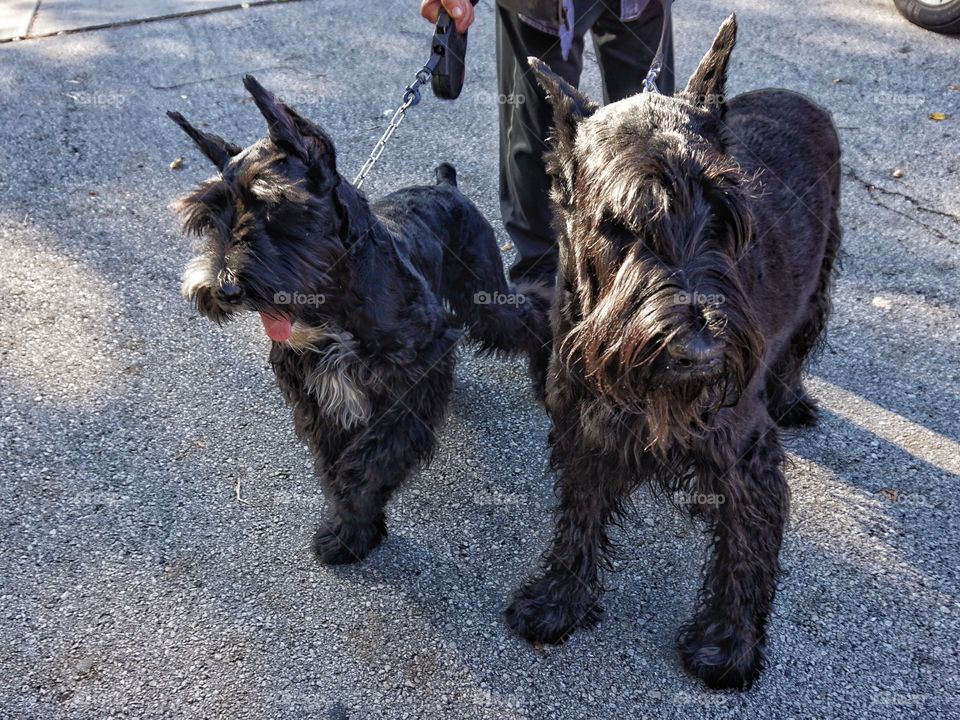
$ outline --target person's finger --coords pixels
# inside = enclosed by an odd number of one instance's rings
[[[441,0],[444,7],[452,19],[454,20],[457,31],[461,33],[465,32],[472,23],[474,19],[474,12],[472,4],[467,0]]]
[[[440,6],[440,0],[422,0],[420,11],[420,15],[432,23],[436,23],[438,19]]]
[[[475,19],[475,14],[474,5],[468,0],[464,0],[463,4],[466,10],[462,31],[458,26],[458,31],[465,32],[473,23]]]
[[[433,23],[437,22],[441,6],[445,9],[450,17],[454,20],[457,31],[461,33],[465,32],[474,21],[475,15],[472,3],[468,0],[422,0],[420,11],[421,16]]]

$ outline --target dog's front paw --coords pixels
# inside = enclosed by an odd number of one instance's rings
[[[730,689],[747,690],[762,672],[765,662],[763,643],[758,641],[754,633],[748,633],[744,636],[737,635],[733,630],[719,622],[708,622],[695,620],[684,626],[680,633],[678,642],[680,654],[686,669],[713,689]]]
[[[386,537],[387,533],[384,519],[380,517],[377,521],[366,524],[353,524],[340,521],[327,521],[315,534],[313,540],[313,550],[321,562],[328,565],[336,565],[353,563],[364,559]]]
[[[571,590],[568,582],[560,582],[549,576],[527,584],[515,594],[511,603],[504,613],[508,625],[514,632],[532,643],[559,644],[566,640],[577,627],[590,628],[601,619],[603,611],[597,596],[583,588]]]

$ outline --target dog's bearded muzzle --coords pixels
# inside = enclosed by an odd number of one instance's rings
[[[662,333],[655,336],[636,338],[626,335],[606,341],[598,338],[581,346],[575,341],[564,344],[564,349],[570,358],[577,358],[582,369],[582,380],[599,396],[606,398],[615,405],[634,412],[642,412],[647,405],[651,395],[669,393],[680,403],[694,402],[708,390],[723,381],[728,363],[723,344],[718,341],[708,343],[700,341],[682,344]]]
[[[299,318],[297,313],[288,305],[281,306],[257,301],[255,297],[237,281],[217,277],[203,271],[205,259],[199,256],[189,264],[183,276],[181,291],[184,298],[191,302],[200,314],[219,325],[226,323],[242,312],[254,312],[259,314],[266,335],[274,342],[283,343],[290,348],[299,351],[311,350],[326,333],[322,322],[309,322]],[[289,293],[276,293],[275,297],[292,295]]]
[[[742,294],[735,282],[706,282],[691,287],[676,280],[683,275],[663,269],[660,265],[629,258],[612,272],[601,276],[601,287],[592,300],[582,297],[584,316],[557,344],[558,357],[598,396],[625,410],[647,414],[653,406],[668,403],[678,411],[700,414],[718,406],[735,403],[754,368],[761,352],[751,312],[740,309]]]
[[[615,406],[631,412],[647,412],[651,404],[668,397],[673,405],[699,408],[729,401],[737,395],[729,385],[732,379],[737,386],[742,380],[742,365],[733,346],[722,333],[707,324],[690,322],[686,312],[672,303],[658,301],[676,294],[668,288],[659,294],[664,297],[648,296],[646,301],[620,312],[613,311],[602,302],[557,345],[559,356],[597,396],[605,399]]]
[[[235,279],[221,278],[213,271],[211,261],[205,256],[199,256],[192,259],[182,275],[181,295],[195,306],[198,312],[212,321],[221,324],[231,319],[236,313],[246,309],[246,294],[241,286]]]
[[[583,383],[609,406],[623,412],[643,416],[646,435],[644,441],[653,452],[666,454],[669,448],[688,447],[709,432],[714,418],[721,408],[735,404],[742,390],[741,369],[733,348],[721,340],[693,337],[676,328],[644,328],[630,322],[619,332],[608,324],[605,328],[587,321],[558,346],[558,351],[569,367],[578,368]]]

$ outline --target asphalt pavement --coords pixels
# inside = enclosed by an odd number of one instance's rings
[[[476,358],[464,350],[436,457],[390,504],[388,541],[361,565],[329,570],[312,560],[308,542],[324,506],[308,453],[297,441],[266,361],[268,342],[254,316],[221,329],[197,317],[178,294],[179,276],[191,253],[169,204],[212,170],[163,112],[173,108],[240,145],[264,134],[264,123],[240,83],[248,71],[332,133],[345,176],[358,170],[429,47],[430,27],[417,16],[417,3],[316,0],[242,7],[198,0],[116,3],[75,0],[15,1],[0,13],[0,107],[0,718],[530,718],[960,718],[960,39],[933,35],[907,23],[887,0],[794,3],[783,0],[682,0],[675,8],[678,78],[687,78],[726,14],[737,11],[740,29],[730,91],[778,85],[804,92],[831,110],[842,136],[844,250],[827,350],[810,371],[824,410],[820,428],[788,438],[792,515],[783,556],[785,572],[770,623],[770,668],[749,693],[712,693],[683,673],[674,646],[674,632],[691,611],[706,545],[701,530],[658,500],[639,492],[635,516],[615,535],[623,550],[605,600],[606,620],[562,647],[535,650],[507,634],[499,612],[545,546],[551,530],[552,481],[546,470],[546,419],[529,394],[522,363]],[[493,2],[483,1],[471,35],[465,91],[455,104],[428,98],[411,113],[364,187],[371,197],[429,178],[440,160],[456,164],[463,189],[498,226]],[[592,54],[582,83],[588,94],[601,95]]]

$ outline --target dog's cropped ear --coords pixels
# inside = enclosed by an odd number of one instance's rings
[[[691,77],[684,92],[687,100],[696,106],[714,110],[722,115],[724,109],[728,63],[736,41],[737,24],[735,14],[731,14],[722,24],[710,48]]]
[[[546,63],[536,57],[528,57],[528,63],[538,82],[545,92],[553,108],[554,118],[554,138],[561,153],[572,150],[576,134],[577,124],[594,113],[600,107],[550,69]]]
[[[548,159],[547,170],[557,183],[556,188],[566,203],[571,198],[575,172],[574,148],[578,123],[592,115],[599,107],[549,68],[544,62],[534,57],[528,57],[528,63],[538,82],[544,90],[553,109],[553,129],[552,133],[554,152],[552,158]]]
[[[167,115],[180,127],[181,127],[203,153],[207,157],[216,165],[219,170],[223,170],[232,156],[239,154],[242,148],[226,141],[218,135],[201,131],[193,126],[178,112],[168,111]]]
[[[297,156],[307,165],[335,171],[335,155],[332,141],[324,131],[279,100],[267,90],[251,75],[246,75],[243,81],[246,88],[251,94],[258,108],[268,122],[268,136],[273,143],[284,150]]]

